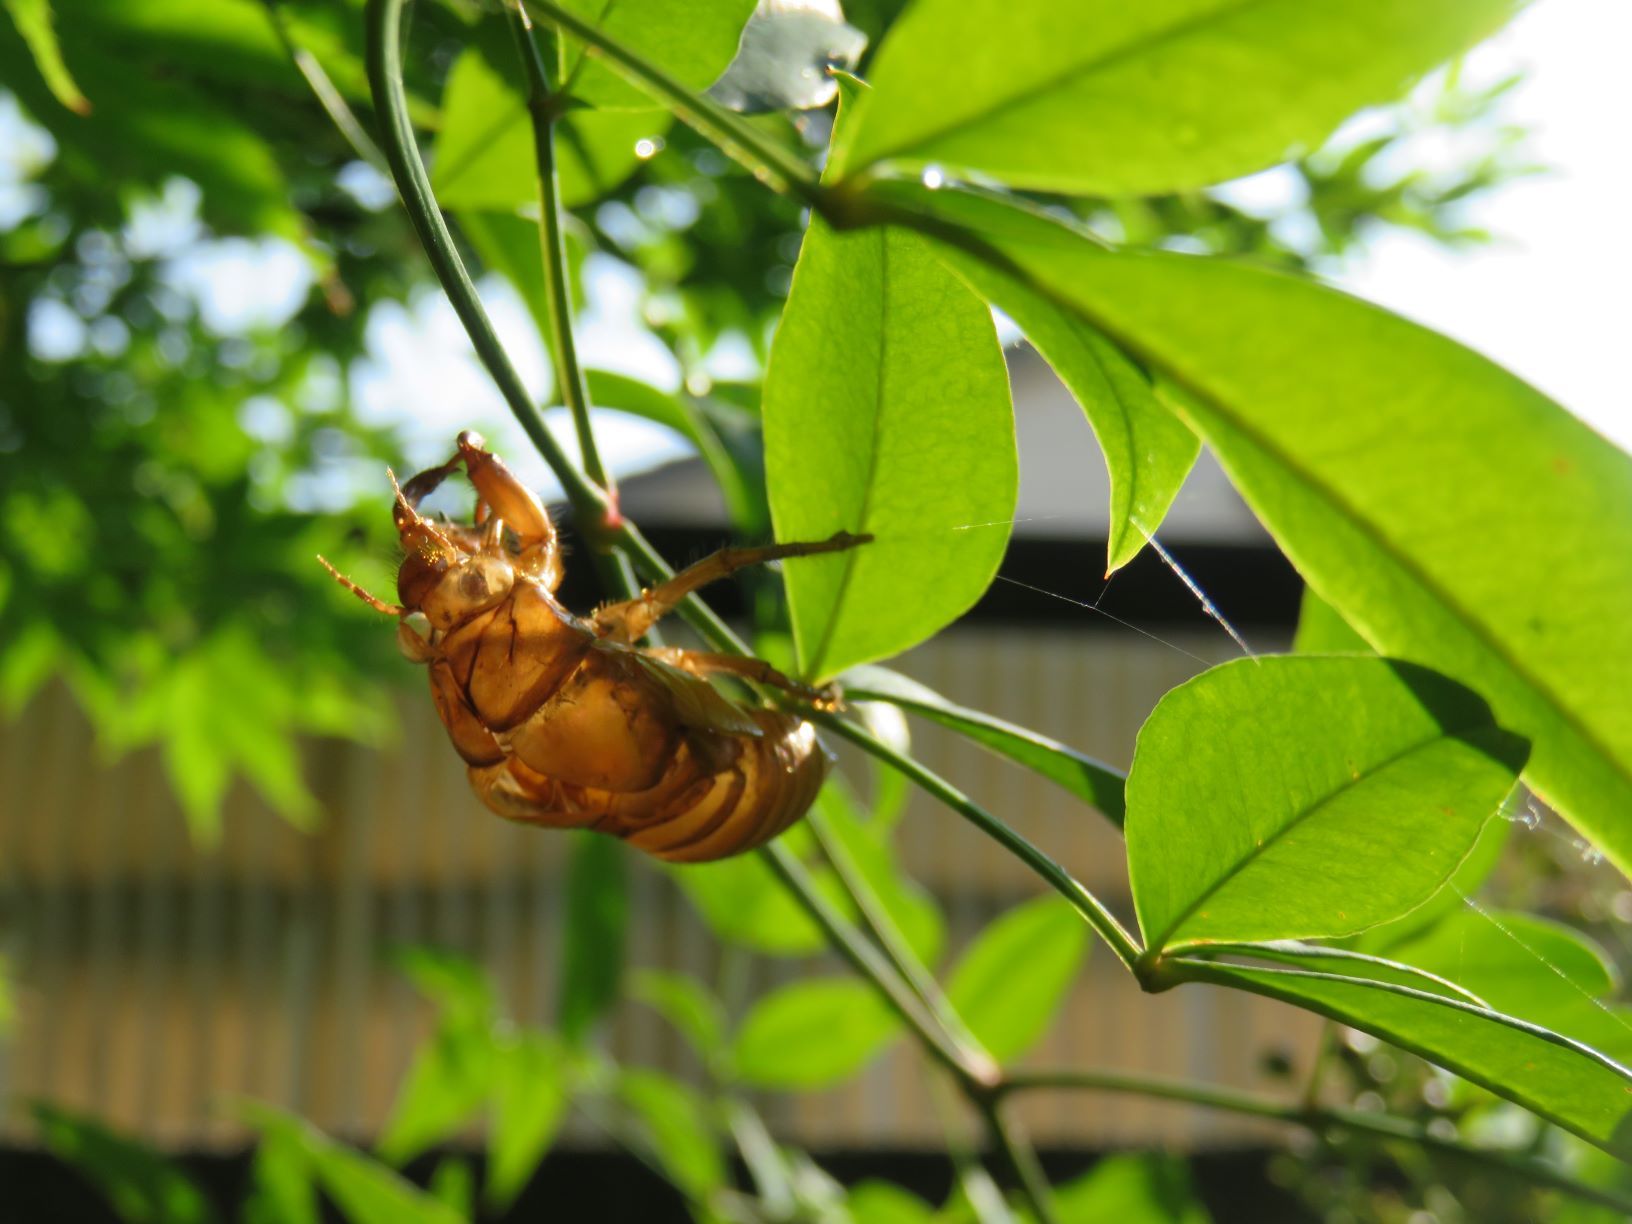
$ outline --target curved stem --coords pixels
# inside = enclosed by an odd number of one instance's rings
[[[528,81],[527,105],[533,131],[540,204],[539,230],[550,334],[550,350],[562,401],[571,412],[586,474],[603,489],[610,490],[611,484],[600,457],[589,418],[589,394],[573,336],[559,173],[554,150],[555,129],[547,71],[526,13],[517,6],[508,13]]]
[[[609,506],[603,493],[575,466],[552,435],[496,335],[436,202],[414,136],[402,80],[401,25],[404,0],[368,0],[366,50],[369,81],[381,122],[381,144],[398,191],[441,286],[465,328],[475,350],[511,410],[558,479],[585,527],[592,529],[605,520]]]
[[[881,955],[816,888],[802,862],[779,843],[774,842],[759,852],[772,870],[793,893],[827,937],[831,945],[858,973],[870,980],[906,1024],[914,1031],[924,1049],[944,1065],[972,1099],[988,1095],[998,1080],[998,1071],[989,1059],[978,1063],[935,1023],[920,1000],[894,972]]]
[[[977,1108],[985,1125],[990,1140],[1002,1153],[1040,1224],[1057,1224],[1051,1187],[1036,1152],[1002,1116],[1003,1102],[998,1094],[988,1094],[977,1101]]]
[[[383,175],[389,174],[389,167],[380,151],[322,65],[312,53],[297,43],[279,0],[263,0],[269,20],[277,40],[307,83],[321,107],[357,156]]]
[[[1506,1173],[1540,1186],[1621,1211],[1632,1212],[1632,1198],[1584,1184],[1542,1161],[1469,1145],[1433,1134],[1424,1128],[1399,1118],[1337,1107],[1319,1107],[1285,1103],[1255,1094],[1177,1080],[1099,1071],[1060,1070],[1011,1072],[995,1090],[998,1097],[1038,1090],[1089,1091],[1161,1099],[1287,1124],[1317,1133],[1331,1129],[1412,1143],[1441,1154]]]
[[[1008,849],[1076,907],[1129,969],[1134,970],[1142,953],[1138,943],[1108,908],[1089,890],[1023,836],[915,759],[904,755],[850,721],[820,712],[811,714],[812,718],[896,769]]]
[[[1000,1070],[962,1020],[932,974],[919,958],[847,847],[836,834],[822,810],[814,809],[806,815],[806,822],[819,848],[848,894],[854,900],[866,926],[899,975],[912,989],[942,1028],[964,1048],[966,1059],[975,1064],[988,1063],[993,1079]]]
[[[815,206],[823,199],[823,190],[812,167],[726,109],[696,93],[654,64],[603,33],[600,29],[549,0],[520,0],[528,10],[542,20],[578,38],[684,121],[754,173],[756,177]]]

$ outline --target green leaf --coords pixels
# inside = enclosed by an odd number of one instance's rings
[[[1441,888],[1425,902],[1401,917],[1368,929],[1347,945],[1368,953],[1391,953],[1395,946],[1461,908],[1477,893],[1496,868],[1513,827],[1512,822],[1503,815],[1487,822],[1470,852]]]
[[[385,1161],[399,1166],[466,1127],[484,1105],[495,1081],[493,1041],[488,1031],[467,1028],[443,1029],[435,1033],[417,1052],[402,1081],[391,1114],[377,1145],[377,1152]]]
[[[893,1183],[877,1180],[868,1180],[859,1183],[850,1189],[845,1203],[850,1217],[856,1224],[932,1224],[936,1216],[934,1209],[915,1195]]]
[[[210,88],[216,82],[173,71],[177,51],[159,38],[129,37],[115,17],[144,5],[63,6],[57,36],[78,80],[89,82],[98,105],[87,115],[65,110],[39,76],[24,41],[0,38],[0,79],[17,95],[32,118],[48,130],[58,145],[58,163],[77,168],[94,167],[104,182],[159,189],[166,179],[180,175],[201,188],[200,212],[206,223],[221,231],[271,234],[298,241],[305,228],[291,201],[291,190],[269,147],[253,125],[253,116]],[[285,61],[283,69],[292,87],[305,88]],[[226,5],[188,6],[207,15]],[[265,15],[250,11],[264,27]]]
[[[391,959],[421,993],[440,1010],[442,1027],[465,1030],[471,1029],[487,1031],[496,1020],[497,1006],[491,983],[481,969],[464,957],[435,948],[420,946],[407,946],[393,950]]]
[[[1294,651],[1301,654],[1319,654],[1374,653],[1369,644],[1355,632],[1332,606],[1323,600],[1310,588],[1306,587],[1303,591],[1297,629],[1293,644]]]
[[[703,91],[724,72],[737,52],[745,26],[755,6],[755,0],[573,0],[562,0],[562,7],[599,27],[606,35],[694,92]],[[563,87],[573,99],[601,108],[651,107],[652,99],[573,39],[562,39],[566,68]]]
[[[490,982],[478,967],[462,957],[432,948],[412,947],[396,950],[393,960],[439,1011],[437,1026],[428,1040],[418,1049],[399,1086],[397,1096],[376,1147],[380,1158],[399,1166],[466,1127],[485,1104],[495,1084],[494,1030],[498,1011]]]
[[[5,5],[19,34],[28,48],[42,77],[56,99],[69,110],[81,116],[90,113],[91,105],[78,86],[63,59],[54,27],[50,0],[5,0]]]
[[[1088,947],[1088,930],[1079,913],[1061,898],[1046,895],[1015,907],[989,925],[968,948],[952,972],[947,985],[947,997],[977,1039],[998,1061],[1005,1062],[1025,1053],[1046,1033],[1078,972]]]
[[[567,872],[557,1024],[568,1042],[579,1043],[614,1004],[620,991],[629,908],[626,851],[619,841],[593,832],[572,833],[573,842]]]
[[[884,161],[909,171],[935,165],[954,176],[971,174],[1023,188],[1075,194],[1148,195],[1199,187],[1256,171],[1316,146],[1355,110],[1400,96],[1416,78],[1495,31],[1519,5],[1513,0],[1146,0],[1138,4],[1044,0],[918,0],[894,26],[869,69],[873,88],[840,160],[848,177]]]
[[[1380,1037],[1515,1102],[1614,1154],[1632,1158],[1632,1071],[1575,1041],[1534,1025],[1451,998],[1405,986],[1283,968],[1258,968],[1183,960],[1172,965],[1173,974],[1185,980],[1209,982],[1280,999]]]
[[[1175,1156],[1160,1153],[1112,1155],[1099,1160],[1085,1175],[1054,1188],[1056,1214],[1060,1224],[1100,1224],[1105,1221],[1115,1221],[1119,1224],[1211,1224],[1211,1215],[1196,1196],[1186,1163]]]
[[[120,1135],[97,1123],[44,1103],[34,1103],[31,1108],[42,1144],[57,1158],[82,1173],[101,1191],[121,1219],[136,1224],[205,1224],[218,1218],[208,1199],[180,1168],[151,1148]]]
[[[1632,616],[1632,458],[1526,384],[1450,340],[1307,280],[1216,259],[1104,252],[1070,229],[1027,211],[959,193],[918,191],[910,203],[974,228],[980,242],[1186,393],[1188,418],[1308,583],[1377,650],[1440,670],[1485,695],[1502,723],[1534,741],[1526,781],[1623,869],[1632,864]]]
[[[617,1079],[617,1096],[639,1121],[642,1136],[670,1179],[693,1200],[703,1201],[727,1180],[727,1172],[708,1111],[696,1093],[674,1079],[649,1069],[624,1069]]]
[[[759,856],[744,855],[716,862],[668,868],[669,876],[682,888],[716,937],[773,956],[806,956],[826,947],[823,932],[781,884]]]
[[[1527,914],[1502,911],[1466,909],[1449,915],[1419,936],[1390,950],[1391,956],[1457,982],[1481,997],[1493,1008],[1571,1036],[1620,1059],[1632,1054],[1632,1029],[1602,1002],[1616,990],[1619,981],[1602,950],[1581,934],[1560,923]]]
[[[304,1148],[280,1132],[268,1132],[262,1136],[256,1147],[251,1173],[251,1190],[242,1215],[244,1224],[320,1224],[322,1219],[311,1167]]]
[[[440,204],[446,209],[505,212],[538,205],[539,190],[533,128],[527,109],[525,80],[517,49],[501,20],[483,22],[450,70],[442,101],[442,121],[431,157],[431,177]],[[569,209],[590,203],[616,187],[642,163],[636,146],[644,139],[657,146],[673,117],[646,104],[644,110],[629,113],[570,110],[557,124],[554,144],[562,201]]]
[[[454,1212],[462,1219],[472,1218],[475,1196],[474,1173],[469,1160],[457,1157],[445,1157],[438,1161],[432,1174],[428,1189],[431,1196]]]
[[[845,552],[789,561],[785,566],[789,607],[801,672],[822,680],[851,666],[895,654],[931,636],[971,607],[993,580],[1011,532],[1019,481],[1007,371],[988,309],[941,263],[919,235],[888,227],[839,233],[813,215],[801,248],[788,301],[773,344],[763,399],[767,481],[778,540],[820,540],[842,530],[873,535],[872,542]]]
[[[630,987],[631,996],[656,1011],[685,1038],[697,1055],[704,1060],[714,1058],[726,1043],[727,1021],[723,1006],[710,990],[694,977],[683,973],[642,970],[632,976]]]
[[[914,712],[949,728],[1051,780],[1120,824],[1124,813],[1123,776],[1113,768],[1048,737],[984,713],[955,704],[928,687],[889,669],[867,665],[850,669],[840,679],[846,698],[857,701],[884,701]]]
[[[486,1206],[501,1215],[523,1190],[554,1139],[570,1100],[569,1065],[561,1047],[550,1035],[526,1031],[498,1048],[493,1098],[493,1112],[488,1138],[488,1169],[483,1195]]]
[[[320,1186],[350,1224],[460,1224],[461,1216],[387,1167],[348,1147],[338,1144],[300,1119],[262,1105],[255,1105],[248,1112],[250,1122],[271,1138],[303,1153]]]
[[[900,1031],[899,1019],[869,985],[852,978],[821,978],[797,981],[762,996],[745,1017],[733,1048],[733,1067],[742,1081],[756,1086],[806,1090],[839,1082],[862,1070]]]
[[[1080,318],[1017,278],[968,253],[945,247],[941,256],[975,291],[1009,316],[1053,369],[1084,410],[1098,440],[1110,478],[1106,576],[1132,560],[1157,531],[1199,453],[1200,440],[1158,399],[1147,375]]]
[[[1152,954],[1194,944],[1348,935],[1405,913],[1432,895],[1470,851],[1481,829],[1511,789],[1524,759],[1524,743],[1498,728],[1478,696],[1423,668],[1376,658],[1269,656],[1221,664],[1167,694],[1141,729],[1128,782],[1127,842],[1131,883],[1142,932]]]

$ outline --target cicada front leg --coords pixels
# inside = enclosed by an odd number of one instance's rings
[[[814,542],[796,542],[758,547],[728,547],[715,552],[633,599],[605,605],[594,614],[590,623],[599,637],[627,644],[635,643],[688,596],[703,587],[751,566],[783,559],[815,555],[846,550],[871,541],[871,536],[840,532],[825,540]]]
[[[649,650],[650,655],[701,678],[717,675],[727,675],[777,689],[818,708],[830,710],[838,707],[840,696],[836,686],[812,687],[792,679],[765,661],[754,657],[729,655],[672,647]]]

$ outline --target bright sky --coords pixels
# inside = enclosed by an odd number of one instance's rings
[[[1632,165],[1624,154],[1627,121],[1632,118],[1632,77],[1623,62],[1632,41],[1632,4],[1624,0],[1540,0],[1504,33],[1471,56],[1464,72],[1472,80],[1496,80],[1520,66],[1529,73],[1504,115],[1533,129],[1532,154],[1552,172],[1510,184],[1476,207],[1469,220],[1500,235],[1500,243],[1468,253],[1449,252],[1411,234],[1390,232],[1339,280],[1345,287],[1455,337],[1502,362],[1632,450],[1632,365],[1625,357],[1632,315],[1632,242],[1624,237],[1632,207]],[[371,357],[353,374],[353,390],[366,417],[406,428],[404,470],[442,460],[459,428],[482,428],[541,491],[556,487],[474,359],[462,330],[441,295],[428,290],[407,307],[389,303],[375,309],[368,325]],[[276,242],[193,242],[187,185],[179,183],[167,205],[131,227],[156,252],[173,253],[172,280],[198,294],[208,323],[225,332],[285,320],[310,291],[310,274],[294,250]],[[592,257],[586,271],[591,307],[580,319],[579,342],[586,365],[623,371],[672,389],[679,373],[666,350],[638,326],[639,284],[632,272],[606,257]],[[31,211],[26,167],[51,151],[19,126],[14,103],[0,98],[0,226]],[[509,287],[491,280],[481,285],[496,326],[535,397],[544,394],[548,365],[530,317]],[[677,439],[659,426],[607,413],[597,435],[614,469],[628,473],[683,452]],[[37,348],[67,358],[88,340],[83,324],[66,308],[42,308],[32,333]],[[390,206],[390,190],[359,166],[345,185],[370,206]],[[1237,198],[1274,197],[1274,172],[1242,183]],[[557,417],[557,430],[570,449],[570,429]]]
[[[1511,100],[1510,117],[1534,130],[1533,151],[1554,172],[1508,185],[1478,209],[1477,221],[1506,240],[1468,255],[1449,253],[1411,235],[1389,234],[1344,282],[1352,291],[1444,332],[1499,360],[1628,449],[1632,449],[1632,229],[1632,159],[1627,158],[1628,128],[1632,123],[1632,76],[1625,59],[1632,44],[1632,5],[1625,0],[1542,0],[1471,57],[1466,70],[1482,78],[1496,78],[1517,67],[1527,68],[1527,79]]]

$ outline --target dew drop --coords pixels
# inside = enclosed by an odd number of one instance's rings
[[[634,150],[636,156],[642,160],[648,160],[664,149],[666,143],[660,138],[642,138],[635,143]]]
[[[931,165],[923,171],[921,178],[922,185],[929,190],[937,190],[945,185],[945,176],[939,167]]]

